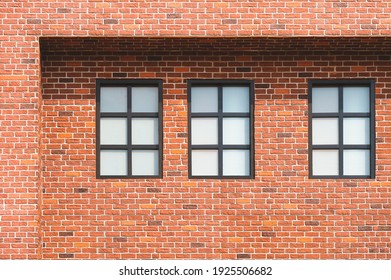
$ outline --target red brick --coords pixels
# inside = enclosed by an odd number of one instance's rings
[[[66,6],[53,3],[43,8],[41,1],[33,0],[26,6],[7,1],[1,4],[0,67],[0,173],[3,179],[0,185],[1,259],[141,259],[145,258],[244,259],[250,258],[329,259],[391,259],[390,248],[384,245],[390,242],[390,180],[391,162],[389,158],[391,117],[389,61],[390,9],[381,1],[229,1],[225,2],[159,1],[132,3],[124,1],[68,1]],[[95,82],[96,78],[158,78],[163,80],[164,96],[164,177],[160,179],[99,180],[95,178]],[[307,83],[309,79],[331,79],[370,78],[376,81],[377,175],[376,180],[308,180],[308,118]],[[249,79],[255,82],[255,180],[188,180],[187,79]]]

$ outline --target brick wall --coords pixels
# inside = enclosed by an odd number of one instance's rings
[[[160,257],[217,257],[263,257],[268,251],[271,257],[284,257],[290,249],[279,249],[283,246],[307,248],[307,243],[270,242],[266,244],[250,239],[267,238],[276,229],[286,232],[284,222],[290,221],[286,212],[320,207],[321,203],[301,206],[300,201],[290,202],[282,195],[312,199],[312,193],[335,192],[338,187],[337,197],[328,196],[336,211],[353,198],[350,193],[364,200],[369,214],[364,216],[366,221],[374,217],[371,223],[361,222],[362,215],[351,220],[360,222],[362,239],[340,225],[348,218],[328,221],[349,238],[356,238],[357,249],[349,243],[339,250],[368,250],[364,257],[386,257],[388,245],[389,207],[387,136],[389,123],[387,118],[389,45],[386,37],[391,34],[390,5],[387,1],[348,0],[272,1],[163,0],[159,1],[70,0],[2,0],[0,6],[0,259],[103,257],[150,257],[159,248]],[[377,86],[378,140],[378,175],[376,180],[366,182],[314,182],[307,179],[306,124],[306,82],[308,78],[347,77],[375,77]],[[165,108],[165,164],[165,180],[149,182],[97,182],[94,178],[94,83],[96,78],[160,78],[164,80]],[[247,78],[256,80],[257,108],[257,172],[255,180],[244,182],[201,182],[187,181],[185,78]],[[85,47],[80,45],[81,40],[51,41],[45,38],[114,37],[135,38],[121,43],[136,48],[140,56],[128,50],[124,53],[120,40],[87,40]],[[319,53],[300,52],[302,41],[282,39],[295,36],[318,37],[349,37],[353,39],[307,41],[306,47],[310,52],[315,47]],[[157,222],[129,217],[147,217],[151,212],[161,214]],[[44,55],[45,77],[41,86],[41,44]],[[236,207],[248,208],[253,215],[235,215]],[[216,40],[210,37],[243,38],[254,37],[244,41]],[[264,120],[280,124],[286,123],[286,127],[263,127]],[[291,155],[280,155],[276,149],[285,144]],[[271,218],[270,211],[281,220],[264,227]],[[340,255],[329,249],[330,257],[350,257],[349,252]],[[264,203],[270,207],[278,205],[281,209],[256,208]],[[114,232],[107,240],[102,237],[101,231]],[[297,170],[287,169],[294,157]],[[246,234],[266,232],[264,236],[240,236]],[[303,131],[289,130],[295,122]],[[228,230],[233,222],[237,227],[232,235]],[[162,42],[138,38],[166,38]],[[329,57],[319,54],[325,49],[330,49]],[[325,233],[330,231],[330,225],[321,224]],[[175,38],[199,37],[194,41]],[[297,205],[292,209],[284,209],[283,205]],[[350,36],[378,39],[354,39]],[[277,246],[276,253],[267,246]],[[246,228],[249,222],[255,229]],[[218,249],[221,244],[230,248]],[[82,50],[84,61],[79,61]],[[272,205],[277,198],[282,202]],[[273,38],[265,41],[255,38]],[[84,202],[96,203],[94,207]],[[310,221],[307,225],[318,226]]]
[[[391,41],[385,38],[369,39],[309,39],[301,38],[279,39],[73,39],[46,39],[42,41],[43,61],[42,153],[43,167],[43,258],[256,258],[333,259],[390,258],[391,214],[389,171],[391,167],[388,149],[391,138],[388,131],[391,81],[388,50]],[[376,82],[377,180],[308,180],[308,153],[307,84],[309,79],[373,78]],[[97,78],[158,78],[163,80],[164,171],[162,179],[95,179],[95,82]],[[252,79],[255,83],[255,179],[231,180],[210,180],[188,179],[187,138],[187,80],[192,78],[219,79]]]

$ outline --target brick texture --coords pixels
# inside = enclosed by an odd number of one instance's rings
[[[216,39],[172,39],[100,38],[76,39],[42,39],[42,101],[43,221],[43,258],[63,258],[73,253],[72,258],[156,258],[307,259],[354,259],[371,258],[386,259],[390,257],[391,187],[389,180],[390,163],[388,150],[391,139],[388,132],[391,85],[388,49],[391,45],[391,40],[384,38],[346,38]],[[95,82],[97,78],[115,78],[120,73],[121,78],[158,78],[163,80],[164,164],[163,179],[143,180],[137,179],[115,180],[95,179]],[[376,80],[377,180],[308,180],[308,147],[307,88],[309,79],[351,79],[370,78]],[[255,83],[255,145],[256,177],[250,180],[188,180],[187,135],[187,80],[192,78],[207,79],[252,79]]]
[[[318,0],[311,1],[195,0],[129,1],[107,0],[72,0],[22,1],[2,0],[0,8],[0,259],[163,258],[229,258],[233,259],[264,258],[312,258],[317,259],[368,258],[389,259],[391,230],[390,159],[390,63],[391,7],[388,1]],[[95,82],[97,78],[158,78],[164,81],[164,178],[157,180],[95,180]],[[319,78],[373,78],[376,82],[377,176],[375,180],[308,180],[307,80]],[[255,180],[189,180],[187,176],[187,124],[186,81],[193,78],[224,79],[251,79],[255,81],[256,107],[255,119],[256,175]]]

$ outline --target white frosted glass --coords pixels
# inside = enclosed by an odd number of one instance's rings
[[[193,87],[191,90],[191,110],[193,113],[196,112],[217,112],[218,110],[218,91],[217,87]]]
[[[313,150],[313,156],[312,160],[313,168],[313,175],[316,176],[337,176],[339,173],[339,169],[338,150]]]
[[[128,175],[127,168],[127,151],[125,150],[101,150],[100,153],[100,175],[103,176],[115,176]]]
[[[223,90],[223,112],[249,112],[249,88],[247,87],[224,87]]]
[[[101,87],[100,92],[100,111],[103,112],[127,112],[127,88],[125,87]]]
[[[159,173],[159,156],[158,151],[152,150],[153,151],[147,150],[133,150],[132,153],[132,175],[135,176],[139,176],[158,175]]]
[[[118,145],[126,145],[127,143],[127,119],[125,118],[101,118],[100,121],[100,144],[105,145],[111,145],[109,144]]]
[[[370,125],[369,118],[344,118],[344,128],[343,126],[344,143],[345,145],[352,144],[370,144]]]
[[[218,119],[216,118],[192,118],[191,122],[192,128],[191,136],[192,142],[193,145],[210,144],[217,144],[218,142]]]
[[[343,92],[343,101],[344,99],[343,108],[344,112],[354,112],[367,113],[370,111],[369,100],[369,88],[367,87],[344,87]]]
[[[213,175],[217,176],[218,174],[218,151],[216,150],[193,150],[192,153],[192,175],[195,176],[213,176]]]
[[[223,153],[223,175],[226,176],[247,176],[250,174],[249,157],[249,151],[247,150],[224,150]]]
[[[159,136],[158,129],[158,119],[156,118],[133,118],[132,121],[132,145],[149,145],[149,144],[153,145],[157,145],[159,143],[158,134]]]
[[[344,168],[344,172],[343,170],[344,175],[360,175],[369,176],[370,174],[370,151],[368,150],[344,150],[344,162],[343,166]]]
[[[242,144],[244,145],[249,144],[249,119],[247,118],[224,118],[223,121],[223,144],[227,145],[228,144]]]
[[[316,87],[312,88],[312,112],[315,113],[333,113],[338,112],[338,88],[336,87]]]
[[[314,145],[337,144],[338,144],[338,119],[336,118],[313,118],[312,121],[312,140]]]
[[[132,90],[132,112],[158,112],[158,88],[156,87],[133,87]]]

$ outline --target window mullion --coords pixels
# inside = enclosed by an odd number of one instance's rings
[[[223,94],[222,90],[223,90],[222,86],[219,86],[218,89],[218,176],[222,177],[223,175]]]
[[[338,139],[339,145],[339,176],[342,177],[343,175],[343,166],[344,162],[343,155],[343,146],[344,142],[343,135],[343,87],[339,85],[338,92],[338,117],[339,127],[338,131],[339,135],[339,141]]]
[[[132,111],[132,87],[130,86],[128,86],[127,91],[128,95],[127,104],[127,109],[128,129],[128,140],[127,144],[128,156],[128,176],[132,176]]]

